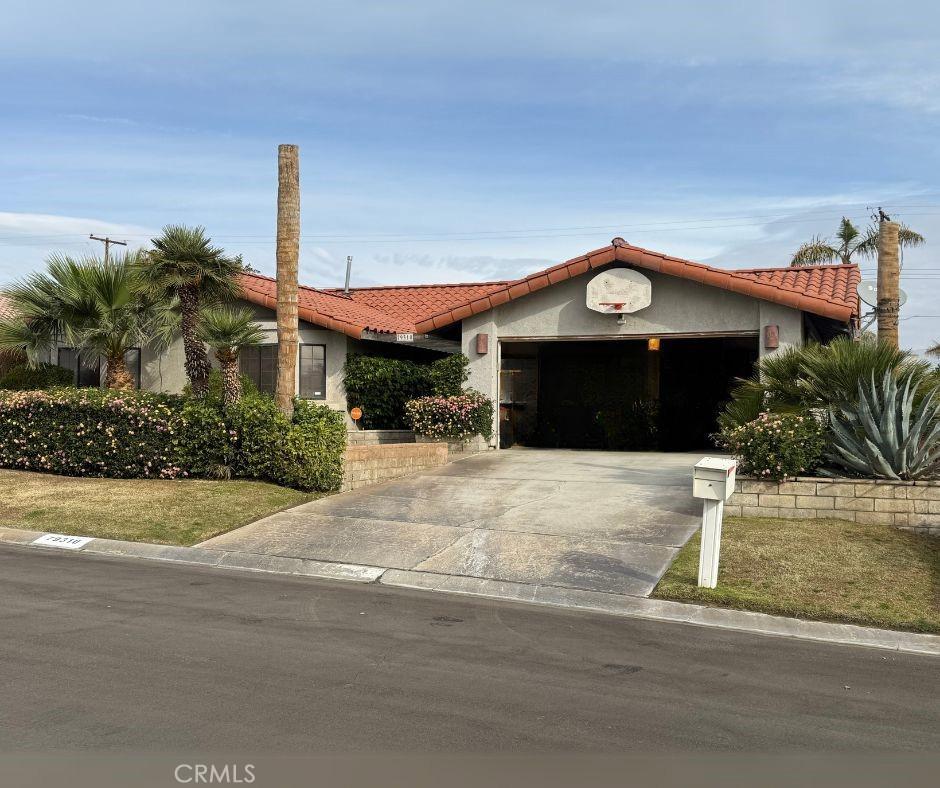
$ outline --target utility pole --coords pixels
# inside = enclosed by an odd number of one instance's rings
[[[899,292],[900,288],[899,245],[899,224],[893,221],[879,208],[878,260],[877,265],[877,328],[878,340],[899,348]]]
[[[106,266],[109,262],[109,257],[110,245],[115,244],[113,245],[127,246],[127,242],[114,240],[107,237],[100,237],[90,234],[88,238],[98,241],[103,242],[104,246],[104,262]]]

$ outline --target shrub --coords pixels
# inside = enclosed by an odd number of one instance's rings
[[[865,383],[873,376],[880,381],[888,370],[898,376],[911,375],[918,401],[939,382],[929,363],[891,345],[867,336],[858,341],[845,337],[838,338],[826,345],[812,343],[787,349],[765,357],[758,362],[754,376],[739,383],[732,393],[732,398],[719,417],[719,425],[723,430],[755,420],[760,412],[799,413],[814,409],[822,410],[856,401],[859,382]]]
[[[410,425],[404,405],[411,400],[427,396],[453,396],[459,394],[466,379],[469,360],[460,353],[429,362],[350,354],[347,358],[344,370],[344,383],[349,407],[359,407],[363,410],[362,426],[367,429],[404,429]]]
[[[73,475],[130,478],[225,477],[236,476],[262,479],[304,490],[330,491],[338,488],[342,480],[342,457],[345,446],[345,424],[342,414],[323,406],[297,402],[294,423],[289,423],[270,398],[254,394],[226,410],[217,401],[141,392],[122,392],[94,389],[62,389],[49,392],[36,391],[0,393],[0,467]]]
[[[19,362],[0,376],[0,390],[40,390],[73,385],[73,373],[69,370],[55,365],[43,363],[33,367]]]
[[[492,436],[493,402],[479,392],[471,390],[459,395],[447,397],[431,396],[414,399],[406,404],[407,416],[412,427],[419,434],[434,438],[458,441],[462,441],[479,434],[488,439]]]
[[[295,419],[292,424],[278,409],[273,399],[263,396],[244,397],[226,411],[233,443],[234,475],[262,479],[298,489],[328,491],[338,489],[342,481],[342,458],[346,440],[346,429],[342,414],[320,406],[301,401],[295,402]]]
[[[0,466],[25,470],[42,471],[74,476],[145,477],[173,478],[187,475],[187,470],[180,465],[174,441],[180,427],[180,399],[157,394],[129,393],[95,389],[62,389],[50,392],[26,391],[0,394]]]
[[[762,413],[755,420],[743,425],[721,431],[719,442],[738,459],[740,473],[767,479],[779,480],[811,471],[819,464],[825,445],[825,429],[812,414],[784,414]]]

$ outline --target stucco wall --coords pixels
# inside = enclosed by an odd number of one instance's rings
[[[301,320],[299,328],[299,336],[301,344],[321,344],[326,346],[326,369],[327,375],[326,400],[316,400],[338,410],[346,411],[346,397],[342,382],[347,350],[347,337],[343,334],[316,327]],[[182,339],[177,339],[164,353],[157,353],[151,348],[143,348],[141,366],[142,387],[147,390],[180,393],[187,382],[184,367],[184,357]],[[275,344],[277,340],[275,311],[243,302],[240,304],[251,309],[259,325],[266,333],[265,343]],[[215,366],[215,359],[210,350],[210,358]]]

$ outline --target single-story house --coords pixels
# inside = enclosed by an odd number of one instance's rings
[[[726,270],[643,249],[616,238],[609,245],[514,281],[338,289],[301,287],[299,299],[300,334],[298,395],[347,410],[342,371],[347,354],[360,353],[415,358],[462,351],[470,360],[468,384],[501,404],[495,417],[493,445],[525,444],[582,447],[603,446],[606,416],[621,423],[655,409],[663,449],[702,448],[715,427],[715,417],[735,378],[749,375],[758,357],[812,339],[823,341],[857,330],[859,268],[853,265]],[[242,299],[250,305],[271,341],[242,353],[240,369],[264,391],[273,391],[276,366],[276,281],[257,274],[242,275]],[[130,359],[141,388],[178,392],[184,384],[182,344],[158,354],[145,347]],[[67,349],[60,349],[60,363],[81,369]]]

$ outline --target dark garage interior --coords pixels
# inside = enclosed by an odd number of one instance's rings
[[[503,342],[500,381],[500,443],[503,448],[513,445],[584,449],[688,451],[712,448],[717,415],[737,377],[748,377],[758,356],[757,336],[699,338],[667,338],[582,341]]]

